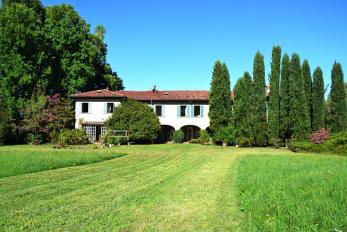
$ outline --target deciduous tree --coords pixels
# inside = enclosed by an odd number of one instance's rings
[[[127,101],[116,107],[111,117],[105,124],[108,129],[115,130],[128,130],[129,139],[130,141],[139,142],[154,142],[157,138],[160,128],[160,124],[159,120],[157,116],[149,106],[144,103],[141,103],[134,100],[128,99]]]

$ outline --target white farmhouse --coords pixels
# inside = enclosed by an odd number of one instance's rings
[[[111,115],[115,107],[128,98],[143,102],[151,106],[159,118],[161,125],[161,129],[160,138],[162,142],[167,142],[172,140],[172,133],[176,130],[182,130],[185,135],[185,142],[198,137],[199,131],[207,129],[209,125],[208,110],[209,112],[208,97],[208,91],[158,91],[155,87],[150,91],[113,91],[106,89],[80,93],[70,96],[75,102],[75,107],[76,129],[81,127],[97,142],[105,131],[104,123]]]

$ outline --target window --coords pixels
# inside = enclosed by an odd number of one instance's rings
[[[182,117],[186,117],[187,116],[186,113],[187,106],[180,106],[180,116]]]
[[[112,103],[107,103],[107,113],[113,113],[114,109],[114,104]]]
[[[163,116],[162,111],[162,106],[160,105],[156,105],[155,107],[155,111],[156,115],[160,117]]]
[[[105,126],[101,126],[101,136],[105,135],[106,131],[106,127]]]
[[[194,106],[194,117],[201,117],[200,106]]]
[[[89,111],[89,104],[87,103],[82,103],[82,113],[88,113]]]
[[[84,125],[83,128],[85,130],[86,134],[90,136],[93,142],[96,141],[96,126],[94,125]]]

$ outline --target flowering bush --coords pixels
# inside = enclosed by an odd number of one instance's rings
[[[310,139],[311,143],[318,144],[324,143],[325,141],[329,139],[329,133],[326,129],[322,128],[321,129],[312,133]]]

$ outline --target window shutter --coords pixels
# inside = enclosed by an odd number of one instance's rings
[[[200,117],[204,117],[204,107],[202,104],[200,107]]]
[[[92,113],[92,103],[90,101],[88,104],[88,113]]]
[[[177,108],[177,117],[180,117],[180,105],[178,105]]]
[[[82,103],[83,102],[76,102],[76,113],[79,114],[81,113]]]
[[[107,114],[107,103],[104,103],[104,114]]]
[[[165,111],[165,107],[166,106],[162,105],[162,117],[165,117],[166,116]]]
[[[191,108],[191,117],[194,117],[194,105],[192,105]]]
[[[189,104],[186,108],[186,117],[190,117],[191,116],[190,111],[191,113],[191,107]]]

